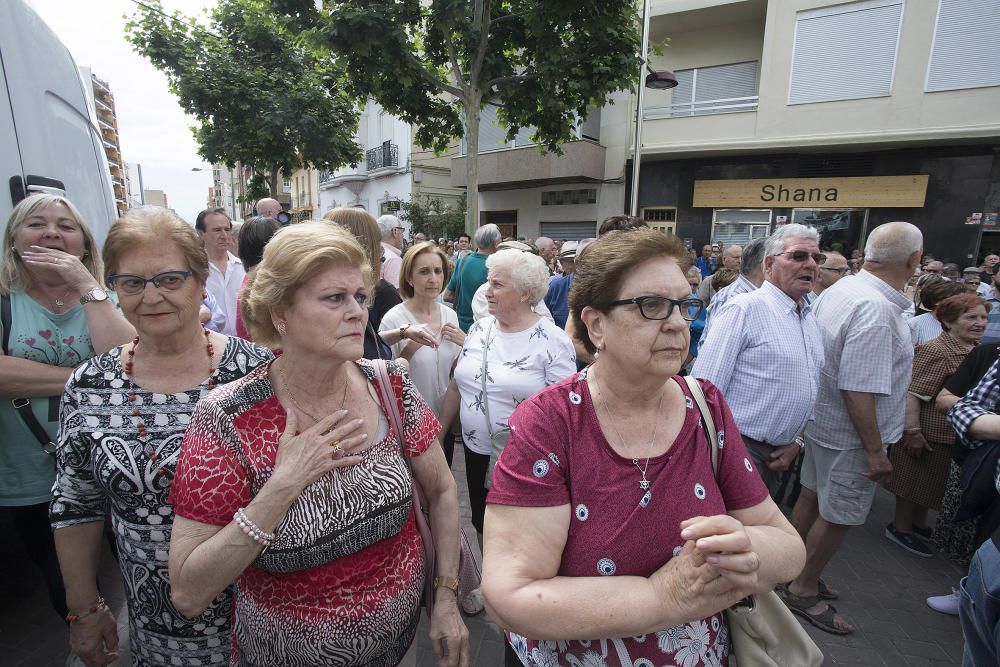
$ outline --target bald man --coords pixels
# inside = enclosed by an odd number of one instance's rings
[[[817,297],[826,289],[830,287],[846,275],[849,271],[849,266],[846,257],[840,253],[835,251],[828,251],[825,253],[827,258],[823,265],[819,266],[819,277],[812,291],[813,295]]]
[[[263,198],[257,202],[255,206],[258,216],[274,218],[276,219],[278,214],[282,211],[282,207],[278,201],[272,198]]]

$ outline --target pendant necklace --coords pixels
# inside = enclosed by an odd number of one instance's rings
[[[639,483],[640,490],[647,491],[652,483],[646,479],[646,474],[648,467],[651,453],[651,449],[654,442],[658,428],[660,411],[665,393],[661,389],[661,394],[655,414],[654,428],[650,439],[647,445],[647,452],[644,465],[640,468],[638,458],[631,458],[632,464],[640,471],[642,479]],[[623,447],[626,446],[626,441],[621,435],[616,423],[616,419],[608,404],[602,390],[601,392],[601,403],[611,419],[611,423]]]
[[[134,404],[131,415],[136,418],[136,426],[139,437],[144,440],[147,435],[146,426],[141,415],[139,398],[133,377],[134,361],[135,352],[141,338],[137,336],[132,340],[132,345],[127,354],[128,358],[124,365],[124,370],[129,381],[128,400]],[[214,389],[215,383],[214,373],[216,369],[213,365],[214,347],[210,338],[210,333],[208,329],[204,329],[207,356],[209,361],[208,390]],[[158,455],[154,443],[146,442],[142,445],[144,453],[150,461],[155,461]]]
[[[279,364],[277,371],[285,393],[292,402],[295,407],[304,414],[318,423],[321,419],[304,409],[295,398],[290,390],[284,372]],[[349,382],[345,382],[344,393],[340,405],[337,410],[344,409],[349,386]]]

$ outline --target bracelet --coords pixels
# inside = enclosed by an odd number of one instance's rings
[[[244,508],[240,507],[234,514],[233,519],[248,537],[266,549],[270,547],[275,538],[275,533],[264,531],[251,521],[244,512]]]
[[[99,596],[95,604],[89,608],[79,613],[69,612],[65,618],[66,622],[71,624],[82,619],[103,611],[110,611],[103,597]]]
[[[904,429],[903,433],[917,433],[921,432],[922,429],[920,427],[916,427],[914,428]]]
[[[454,577],[440,576],[436,576],[433,581],[433,586],[435,590],[438,588],[443,587],[453,591],[457,596],[459,593],[461,583],[459,579]]]

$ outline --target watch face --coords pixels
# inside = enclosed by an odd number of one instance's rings
[[[81,303],[97,302],[107,300],[109,296],[105,290],[98,288],[93,288],[84,295],[81,299]]]

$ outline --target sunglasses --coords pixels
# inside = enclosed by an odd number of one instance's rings
[[[804,262],[811,258],[814,260],[817,265],[823,265],[827,258],[825,254],[821,253],[809,253],[808,251],[800,250],[795,250],[778,253],[774,256],[783,255],[787,255],[795,262]]]
[[[841,277],[845,275],[850,271],[849,267],[835,268],[830,268],[822,266],[821,265],[820,269],[827,271],[834,272],[840,275]]]

